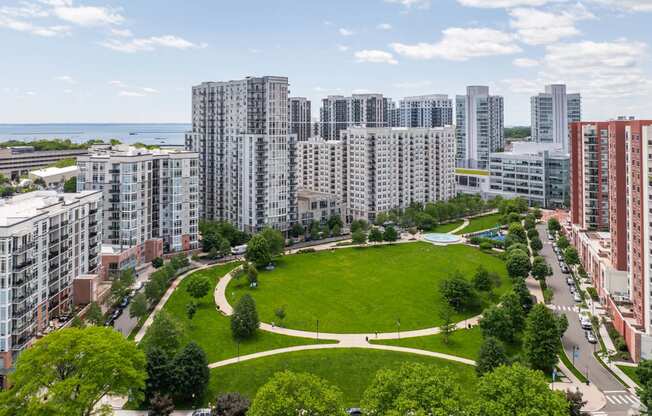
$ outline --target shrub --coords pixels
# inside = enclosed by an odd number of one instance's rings
[[[599,297],[597,291],[594,287],[587,287],[587,289],[586,289],[590,296],[592,300],[597,301],[599,300]]]
[[[479,244],[479,248],[484,251],[487,251],[492,249],[493,248],[493,244],[489,242],[485,241],[484,241]]]

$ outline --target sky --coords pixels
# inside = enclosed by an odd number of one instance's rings
[[[505,97],[505,125],[530,125],[529,97],[544,90],[546,83],[566,83],[569,91],[583,94],[583,120],[602,120],[624,115],[652,118],[652,65],[649,46],[652,41],[652,0],[184,0],[0,0],[0,123],[137,122],[190,122],[190,87],[204,81],[219,81],[266,75],[288,76],[292,95],[311,98],[313,115],[317,117],[321,97],[375,91],[397,100],[405,96],[427,94],[463,94],[467,85],[490,85],[491,92]]]

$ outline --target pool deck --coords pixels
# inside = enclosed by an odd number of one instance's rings
[[[442,245],[459,244],[464,242],[463,238],[459,236],[446,233],[429,233],[421,235],[421,240],[433,244],[438,245]],[[428,236],[431,236],[435,239],[429,239]],[[441,238],[441,240],[437,240],[437,236]]]

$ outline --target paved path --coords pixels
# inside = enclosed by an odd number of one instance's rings
[[[451,234],[455,234],[468,226],[470,222],[468,218],[464,218],[463,224],[453,230],[452,230],[447,233]]]

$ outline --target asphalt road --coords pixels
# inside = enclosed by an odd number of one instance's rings
[[[116,320],[114,324],[114,328],[118,331],[122,333],[126,338],[136,326],[138,322],[138,318],[130,318],[129,313],[131,306],[131,301],[128,306],[124,309],[122,314]],[[138,276],[136,280],[137,282],[141,282],[146,283],[149,279],[150,274],[155,270],[150,264],[146,267],[138,271]]]
[[[573,347],[579,348],[574,361],[575,367],[585,375],[597,387],[607,396],[607,406],[599,412],[594,412],[593,415],[626,415],[628,411],[636,401],[635,397],[606,369],[596,359],[592,353],[599,348],[599,344],[592,344],[588,342],[579,321],[579,303],[575,302],[566,281],[570,275],[562,274],[556,255],[553,250],[552,241],[548,240],[545,226],[541,225],[537,227],[543,246],[540,255],[544,256],[552,269],[553,275],[547,278],[547,284],[554,294],[550,308],[558,314],[565,314],[569,322],[569,326],[562,340],[563,346],[570,360],[573,361]]]

